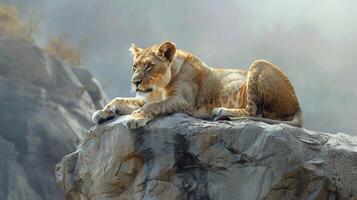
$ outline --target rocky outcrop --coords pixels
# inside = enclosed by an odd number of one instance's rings
[[[54,173],[56,163],[65,155],[73,151],[87,129],[91,126],[90,121],[92,112],[102,106],[106,100],[100,87],[87,69],[81,67],[67,65],[49,56],[36,46],[27,42],[8,38],[0,38],[0,156],[0,199],[33,199],[37,200],[46,199],[63,199],[64,195],[56,183]]]
[[[56,178],[58,183],[65,192],[67,199],[119,199],[132,200],[136,199],[155,200],[165,200],[180,199],[184,200],[205,199],[229,200],[236,199],[244,200],[261,199],[330,199],[357,199],[357,139],[342,133],[334,134],[315,132],[286,125],[270,125],[251,121],[229,122],[225,121],[213,122],[196,119],[182,114],[175,114],[169,116],[156,119],[144,127],[136,130],[128,130],[121,125],[124,116],[99,126],[90,129],[79,145],[76,151],[64,157],[56,168]]]

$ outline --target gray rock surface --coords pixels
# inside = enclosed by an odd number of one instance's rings
[[[282,199],[357,199],[357,139],[342,133],[334,134],[315,132],[286,125],[269,125],[252,121],[230,122],[211,122],[197,119],[181,114],[175,114],[170,116],[159,118],[151,122],[145,127],[135,130],[129,130],[123,127],[120,123],[125,116],[118,118],[103,125],[93,127],[82,140],[76,151],[64,157],[56,168],[56,178],[58,183],[65,192],[67,199],[88,199],[163,200],[169,200],[178,199],[183,200],[206,199],[229,200],[237,199],[242,200],[265,199],[273,200]]]
[[[45,199],[64,199],[63,193],[55,182],[54,172],[56,163],[65,155],[73,151],[87,129],[91,126],[90,121],[92,112],[102,106],[106,99],[100,88],[87,69],[76,66],[65,65],[44,53],[41,49],[27,42],[6,38],[0,38],[0,171],[0,200],[9,199],[13,200],[22,199],[38,200]]]

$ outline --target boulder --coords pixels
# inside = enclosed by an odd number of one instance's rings
[[[56,179],[68,199],[114,200],[114,199],[137,200],[141,199],[150,200],[174,200],[217,199],[224,200],[241,199],[239,200],[267,199],[271,200],[284,199],[357,199],[357,138],[342,133],[332,134],[311,131],[282,124],[270,125],[261,122],[243,121],[224,121],[214,122],[202,120],[178,113],[169,116],[157,118],[144,127],[134,130],[129,130],[120,123],[126,116],[119,117],[102,125],[98,125],[90,129],[80,143],[76,151],[64,157],[56,168]]]

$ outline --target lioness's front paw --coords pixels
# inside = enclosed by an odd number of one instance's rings
[[[92,116],[92,121],[97,124],[101,124],[106,121],[113,119],[115,117],[115,113],[104,110],[99,110],[95,112],[94,112]]]
[[[220,107],[222,108],[214,108],[212,111],[212,117],[214,121],[221,120],[229,120],[230,115],[226,112],[227,108]]]
[[[130,115],[125,119],[122,121],[123,125],[129,129],[136,129],[145,126],[151,119],[152,118],[146,117],[140,113],[134,113]]]

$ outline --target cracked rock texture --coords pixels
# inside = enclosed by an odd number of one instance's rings
[[[206,199],[229,200],[237,199],[242,200],[265,199],[271,200],[282,199],[357,199],[357,139],[342,133],[334,134],[315,132],[286,125],[270,125],[249,121],[223,122],[212,122],[200,120],[181,114],[175,114],[170,116],[159,118],[151,122],[145,127],[135,130],[129,130],[120,125],[123,116],[100,126],[93,127],[82,140],[76,151],[64,157],[56,168],[56,180],[66,194],[67,199],[102,199],[109,200],[113,199],[138,200],[183,200]]]
[[[24,41],[6,38],[0,38],[0,200],[21,200],[49,200],[64,199],[64,194],[56,183],[54,172],[56,163],[64,156],[74,150],[86,131],[91,125],[90,121],[91,115],[96,109],[103,106],[106,99],[96,81],[85,67],[67,65],[49,56],[36,46]]]

